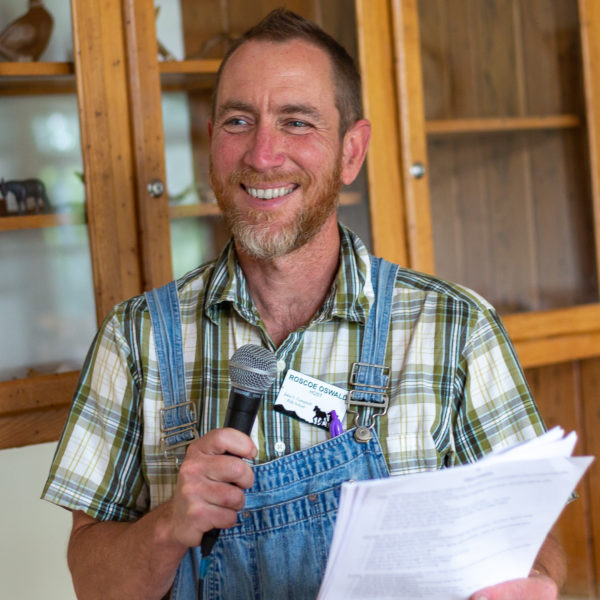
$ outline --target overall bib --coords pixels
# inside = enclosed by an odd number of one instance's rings
[[[275,599],[312,600],[316,597],[325,569],[339,502],[340,486],[345,481],[386,477],[390,474],[377,437],[361,426],[312,447],[254,467],[255,481],[253,487],[246,491],[245,505],[234,528],[221,531],[212,552],[210,565],[199,587],[201,554],[199,547],[190,549],[180,564],[171,593],[172,600],[210,599],[236,600]],[[189,443],[189,425],[195,415],[190,412],[181,383],[183,361],[175,285],[171,284],[146,294],[155,332],[161,380],[171,387],[164,398],[165,405],[171,405],[169,428],[172,444]],[[376,301],[370,311],[361,348],[361,362],[355,364],[350,384],[356,386],[353,403],[372,406],[381,402],[388,379],[387,369],[383,366],[391,313],[391,303],[397,267],[385,261],[372,257],[372,278]]]

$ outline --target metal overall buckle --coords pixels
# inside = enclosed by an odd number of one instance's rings
[[[174,451],[181,448],[186,447],[195,440],[200,438],[196,427],[197,417],[196,405],[191,401],[186,401],[161,408],[159,412],[160,414],[160,450],[166,458],[173,458],[178,469],[183,459]],[[168,411],[186,408],[189,410],[190,420],[183,423],[179,422],[173,426],[165,427],[165,416]],[[185,439],[180,438],[185,435]]]
[[[390,368],[383,365],[377,365],[366,363],[357,362],[352,365],[349,384],[359,389],[349,391],[346,400],[347,412],[354,415],[354,425],[356,428],[354,435],[356,441],[362,443],[368,442],[372,437],[372,430],[375,424],[375,420],[387,413],[389,404],[389,398],[388,393]],[[357,381],[357,376],[361,367],[373,368],[381,370],[381,380],[385,381],[385,385],[368,384]],[[373,412],[368,417],[367,421],[363,423],[359,409],[352,409],[351,405],[358,407],[365,407],[372,408]],[[354,395],[357,394],[367,394],[378,397],[381,399],[377,401],[354,400]]]

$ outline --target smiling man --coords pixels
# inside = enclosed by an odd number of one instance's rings
[[[335,211],[341,183],[351,183],[360,165],[369,132],[368,122],[362,121],[352,124],[351,130],[340,137],[339,115],[332,93],[332,69],[327,56],[322,50],[302,40],[293,40],[282,48],[279,43],[254,41],[243,45],[228,63],[218,90],[214,120],[209,129],[211,134],[211,181],[221,208],[232,230],[238,249],[258,259],[271,259],[289,254],[319,236],[321,244],[327,243],[337,249],[338,238]],[[350,146],[357,135],[361,136],[357,150]],[[358,150],[358,157],[350,154]]]
[[[316,25],[284,10],[277,10],[241,38],[224,59],[218,79],[210,126],[211,184],[234,237],[215,262],[187,274],[175,284],[171,309],[180,321],[181,363],[166,365],[182,378],[177,414],[195,434],[171,447],[168,440],[181,423],[164,423],[166,383],[151,296],[136,297],[116,307],[106,318],[89,353],[43,497],[74,511],[68,557],[78,598],[248,598],[315,598],[326,563],[342,481],[445,468],[476,460],[490,451],[539,435],[544,429],[511,346],[493,308],[469,290],[375,260],[354,234],[337,221],[337,199],[341,185],[353,182],[363,164],[371,128],[360,112],[360,78],[348,54]],[[277,359],[278,377],[266,394],[251,436],[222,426],[229,392],[227,369],[232,352],[248,342],[271,350]],[[293,414],[281,389],[297,381],[312,382],[314,389],[333,389],[332,399],[359,384],[365,387],[371,413],[356,430],[346,417],[344,432],[331,438],[326,428]],[[529,578],[500,584],[473,597],[554,599],[565,572],[560,548],[548,538]],[[199,545],[213,527],[222,530],[208,562],[202,558]],[[390,397],[387,412],[381,410],[380,383]],[[339,405],[331,405],[317,414],[331,414]]]

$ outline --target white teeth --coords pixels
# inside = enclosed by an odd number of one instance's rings
[[[282,196],[286,195],[295,189],[292,187],[269,188],[265,189],[261,188],[251,188],[247,187],[246,190],[251,196],[260,199],[269,199],[278,198]]]

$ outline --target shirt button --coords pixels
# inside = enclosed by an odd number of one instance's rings
[[[279,372],[280,372],[284,371],[286,367],[286,363],[285,360],[281,359],[277,361],[277,368]]]
[[[280,440],[275,443],[275,444],[274,448],[277,454],[281,456],[284,452],[286,447],[284,442]]]

